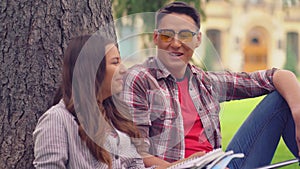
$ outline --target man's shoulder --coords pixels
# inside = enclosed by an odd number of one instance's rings
[[[190,64],[189,63],[189,67],[192,74],[198,78],[202,78],[208,76],[208,72],[207,72],[201,68],[197,66]]]
[[[204,73],[205,71],[199,67],[195,65],[191,64],[189,64],[189,66],[192,72],[195,73]]]
[[[133,66],[129,68],[127,72],[132,75],[141,76],[147,74],[154,74],[152,73],[159,69],[156,63],[156,59],[153,57],[149,57],[147,60],[142,63],[133,65]]]

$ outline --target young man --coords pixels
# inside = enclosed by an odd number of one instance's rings
[[[235,136],[227,149],[236,152],[241,152],[245,154],[245,158],[231,161],[228,168],[253,168],[270,163],[276,149],[280,136],[283,136],[287,145],[295,156],[299,156],[298,149],[300,142],[300,86],[294,74],[287,70],[271,69],[251,73],[223,72],[206,72],[194,66],[189,63],[195,49],[201,44],[200,19],[196,10],[183,2],[174,2],[158,10],[156,17],[156,28],[153,35],[153,40],[157,47],[157,56],[149,58],[145,63],[132,67],[128,72],[125,82],[124,91],[121,96],[128,105],[135,121],[145,139],[146,146],[145,151],[153,156],[143,158],[147,167],[155,164],[162,167],[167,166],[172,162],[182,159],[198,152],[208,152],[221,146],[221,138],[219,116],[220,102],[253,97],[269,94],[251,114]]]

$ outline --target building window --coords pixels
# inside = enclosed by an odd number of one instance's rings
[[[297,32],[289,32],[287,35],[287,53],[289,53],[295,56],[296,58],[299,54],[299,48],[298,50],[299,43],[298,38],[299,40],[299,36]],[[297,60],[298,62],[298,59]]]
[[[259,39],[256,37],[255,37],[251,39],[251,44],[255,45],[259,45]]]
[[[263,0],[249,0],[249,3],[252,4],[262,4],[263,2]]]
[[[299,6],[300,4],[300,0],[283,0],[283,6],[286,7]]]
[[[208,29],[206,33],[208,38],[211,42],[218,53],[220,56],[221,44],[221,34],[220,30],[214,29],[210,29],[209,31]]]
[[[286,54],[286,62],[284,68],[292,71],[297,74],[298,74],[297,66],[299,61],[299,57],[298,59],[299,53],[299,34],[296,32],[289,32],[287,33]]]

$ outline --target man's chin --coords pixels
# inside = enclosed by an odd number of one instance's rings
[[[179,62],[172,62],[166,65],[165,63],[166,67],[173,69],[180,69],[181,67],[185,67],[186,65],[186,63],[182,61],[177,61]]]

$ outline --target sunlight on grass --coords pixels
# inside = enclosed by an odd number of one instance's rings
[[[249,99],[222,103],[222,109],[220,115],[221,124],[223,140],[222,139],[222,144],[224,149],[226,148],[229,142],[239,127],[247,117],[249,113],[250,113],[263,97],[259,97],[257,98]],[[277,163],[275,162],[283,161],[296,158],[289,152],[289,151],[286,147],[283,141],[281,140],[275,153],[272,163]],[[293,169],[298,168],[300,167],[296,164],[292,165],[291,165],[281,168],[288,169]]]

